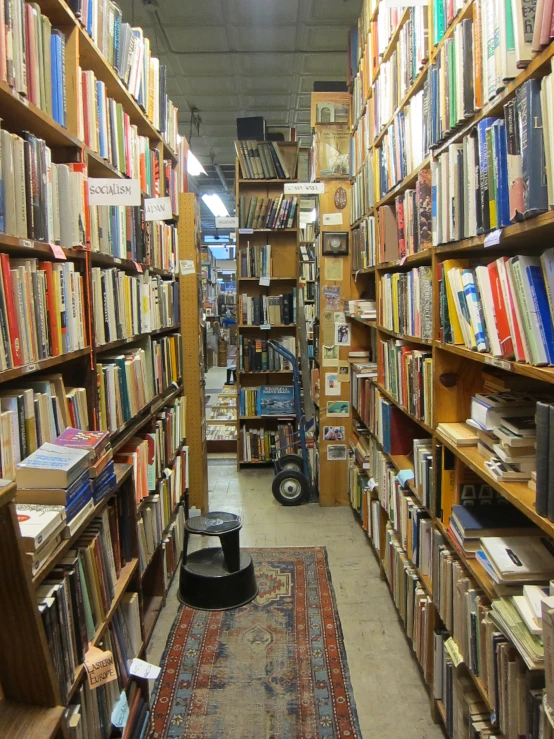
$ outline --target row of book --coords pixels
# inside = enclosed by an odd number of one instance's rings
[[[382,372],[384,389],[413,417],[422,421],[430,427],[432,424],[432,404],[433,400],[432,383],[432,359],[430,350],[423,350],[413,346],[401,340],[392,339],[386,340],[379,340],[377,348],[378,354],[378,364]]]
[[[269,429],[264,427],[254,428],[243,426],[240,431],[241,450],[240,459],[243,462],[272,462],[272,456],[278,450],[282,453],[294,453],[293,439],[294,429],[293,423],[277,424],[277,429]]]
[[[316,297],[316,288],[315,283],[313,280],[312,282],[308,282],[304,284],[303,288],[303,297],[304,303],[311,303],[315,301]]]
[[[352,189],[350,218],[352,225],[362,217],[375,205],[375,176],[372,164],[372,159],[368,156],[360,165],[357,171],[353,173],[353,182]]]
[[[79,69],[78,131],[78,137],[91,149],[111,164],[120,172],[128,177],[140,180],[141,190],[155,198],[160,192],[161,159],[159,149],[151,148],[148,137],[139,135],[137,126],[131,123],[130,117],[122,105],[107,95],[106,85],[102,80],[98,80],[92,71]]]
[[[267,229],[278,229],[291,228],[295,227],[298,201],[296,196],[287,199],[282,194],[274,198],[263,198],[256,196],[251,196],[247,204],[245,196],[240,196],[238,214],[240,228]]]
[[[240,372],[260,372],[290,370],[290,363],[283,357],[271,346],[267,340],[259,339],[253,339],[243,336],[238,336],[238,359],[239,363],[238,367]],[[295,354],[295,337],[282,337],[274,339],[291,353]]]
[[[131,276],[116,268],[92,268],[92,288],[95,336],[97,346],[123,339],[127,339],[164,328],[175,326],[179,321],[179,286],[177,281],[165,281],[156,276],[150,276],[146,273]]]
[[[238,310],[239,321],[240,325],[294,325],[296,321],[296,288],[292,288],[294,292],[275,295],[249,296],[245,294],[239,295]]]
[[[246,277],[270,278],[272,274],[272,268],[271,245],[252,245],[248,242],[246,246],[240,249],[240,274],[239,278]]]
[[[447,260],[438,267],[440,306],[440,337],[445,343],[462,344],[471,349],[535,365],[549,365],[554,363],[554,330],[551,309],[554,286],[552,282],[552,262],[554,253],[552,249],[544,253],[541,258],[518,255],[511,257],[501,257],[486,265],[480,265],[472,269],[466,259]]]
[[[176,272],[178,248],[178,232],[176,226],[159,221],[144,222],[142,208],[119,206],[93,206],[89,208],[90,222],[90,245],[92,251],[110,255],[116,258],[127,259],[171,272]],[[178,212],[173,204],[174,213]]]
[[[316,267],[315,262],[300,262],[300,268],[299,279],[302,281],[314,282],[316,278]]]
[[[179,465],[181,457],[177,457],[175,468],[169,477],[160,481],[157,493],[149,496],[144,500],[138,525],[139,562],[140,570],[144,572],[152,560],[161,544],[164,548],[167,571],[166,580],[171,579],[182,550],[184,535],[185,509],[179,502],[184,491],[172,485],[172,478],[179,479],[180,475]]]
[[[396,333],[432,340],[432,305],[432,267],[422,266],[403,273],[386,273],[380,277],[380,309],[379,322],[383,327]]]
[[[83,277],[75,269],[75,264],[68,262],[64,263],[40,262],[36,259],[11,259],[5,253],[0,256],[0,370],[10,369],[51,357],[83,349],[88,345],[85,318]]]
[[[379,248],[376,239],[376,220],[374,215],[367,218],[363,218],[357,227],[351,231],[352,247],[352,268],[354,271],[363,270],[376,265],[376,261]]]
[[[296,173],[296,166],[290,167],[291,162],[285,157],[281,148],[277,142],[258,142],[251,140],[235,140],[235,148],[240,164],[243,179],[287,179],[294,178]]]
[[[240,415],[245,417],[268,416],[280,417],[285,416],[295,415],[294,398],[294,390],[293,386],[275,385],[270,386],[250,387],[240,387],[239,403]]]

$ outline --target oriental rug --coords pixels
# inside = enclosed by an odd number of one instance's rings
[[[181,607],[171,630],[153,700],[150,739],[328,739],[338,737],[361,737],[325,547],[300,548],[249,549],[255,565],[259,594],[253,602],[238,609],[221,612],[207,612]]]

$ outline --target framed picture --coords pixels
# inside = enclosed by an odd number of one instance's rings
[[[323,235],[322,254],[325,256],[347,256],[349,252],[349,236],[348,232],[324,232]]]
[[[336,441],[343,442],[345,439],[345,426],[324,426],[324,441]]]
[[[349,401],[338,400],[340,401],[327,401],[327,417],[349,417],[350,407]]]
[[[327,461],[342,461],[347,460],[347,445],[335,444],[333,445],[327,445]]]

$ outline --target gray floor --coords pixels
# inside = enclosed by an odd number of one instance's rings
[[[225,464],[225,460],[211,460],[209,467],[210,509],[239,513],[243,520],[241,542],[243,546],[262,547],[326,545],[343,630],[348,660],[361,727],[364,739],[442,739],[444,733],[431,721],[428,696],[410,646],[405,637],[386,584],[380,580],[378,567],[365,535],[350,509],[332,509],[309,505],[293,508],[282,508],[273,498],[271,491],[272,470],[268,469],[245,469],[238,474],[234,465]],[[175,580],[155,630],[149,651],[149,660],[158,665],[178,607]],[[208,376],[207,387],[213,388],[218,386],[211,370]]]

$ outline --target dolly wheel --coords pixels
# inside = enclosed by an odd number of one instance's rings
[[[303,474],[297,470],[291,469],[286,469],[279,472],[274,478],[272,485],[272,491],[275,498],[278,502],[285,506],[292,506],[299,505],[307,499],[309,490],[308,487],[308,482]]]
[[[287,454],[277,459],[277,463],[280,471],[285,470],[296,470],[302,473],[303,471],[303,461],[301,457],[295,454]]]

